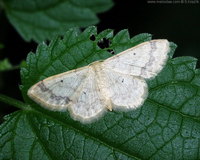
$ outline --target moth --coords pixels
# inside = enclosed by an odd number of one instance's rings
[[[115,109],[128,110],[136,109],[142,105],[147,97],[148,93],[148,87],[145,80],[147,79],[154,78],[163,68],[166,63],[170,49],[168,40],[164,39],[158,39],[145,42],[124,51],[103,61],[97,61],[92,63],[87,66],[76,69],[52,76],[40,81],[31,87],[28,91],[28,96],[34,101],[43,107],[50,110],[57,111],[69,111],[73,119],[78,120],[83,123],[87,122],[91,122],[96,119],[106,111]]]

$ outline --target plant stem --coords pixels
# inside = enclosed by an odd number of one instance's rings
[[[18,100],[7,96],[2,94],[0,94],[0,101],[5,103],[6,104],[10,104],[8,105],[14,106],[20,109],[26,109],[30,107],[26,104]]]

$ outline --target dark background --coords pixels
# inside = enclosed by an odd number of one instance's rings
[[[132,0],[114,0],[115,3],[112,9],[104,13],[98,15],[100,19],[100,23],[97,26],[99,31],[110,28],[115,30],[117,32],[123,29],[128,29],[131,36],[136,35],[140,33],[151,33],[154,39],[160,38],[164,38],[177,44],[178,47],[175,53],[175,57],[180,56],[192,56],[200,59],[200,1],[196,4],[187,4],[192,0],[185,0],[185,3],[181,4],[176,1],[178,4],[175,5],[175,0],[167,0],[174,2],[173,4],[159,3],[149,4],[147,0],[142,1],[140,0],[136,1]],[[35,52],[37,44],[33,42],[25,42],[15,30],[13,26],[9,23],[4,13],[5,12],[0,11],[0,43],[4,43],[5,48],[0,50],[0,59],[6,58],[7,56],[13,65],[17,65],[26,58],[27,54],[31,51]],[[21,94],[19,90],[20,78],[20,74],[18,69],[0,73],[0,93],[22,100]],[[0,104],[0,117],[13,111],[17,109],[1,103]],[[198,61],[198,66],[200,64]]]

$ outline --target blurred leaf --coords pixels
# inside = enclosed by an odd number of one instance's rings
[[[4,71],[18,69],[22,67],[25,67],[26,66],[26,62],[24,60],[20,62],[22,63],[18,64],[20,65],[14,66],[10,63],[9,59],[5,58],[4,60],[0,60],[0,71]]]
[[[19,66],[21,67],[19,68],[26,67],[26,61],[22,60]]]
[[[35,0],[25,0],[21,1],[15,0],[4,0],[4,7],[8,18],[12,24],[26,41],[30,41],[32,39],[38,42],[40,42],[48,39],[52,39],[52,37],[59,34],[63,34],[66,30],[72,27],[85,27],[93,24],[97,24],[99,20],[96,15],[96,13],[102,12],[107,10],[111,8],[113,4],[111,0],[86,0],[88,1],[82,0],[50,0],[52,1],[46,0],[41,1]]]
[[[106,30],[98,34],[95,27],[89,27],[82,34],[74,29],[68,30],[62,39],[54,39],[48,46],[44,43],[39,45],[37,49],[36,54],[32,53],[28,54],[26,66],[21,69],[21,74],[22,84],[21,89],[25,101],[32,109],[29,108],[15,112],[7,116],[4,123],[0,127],[0,159],[57,159],[61,160],[68,159],[124,159],[160,159],[164,160],[173,159],[199,159],[200,121],[200,71],[195,68],[197,59],[190,57],[171,58],[176,47],[176,44],[171,43],[170,57],[167,64],[161,73],[154,79],[148,81],[149,89],[149,96],[143,106],[135,110],[127,112],[108,112],[96,122],[85,125],[71,119],[68,112],[55,112],[44,109],[30,100],[27,96],[27,89],[40,80],[53,75],[86,65],[94,61],[107,58],[113,55],[106,50],[98,47],[97,42],[105,37],[110,40],[109,48],[114,50],[115,54],[120,52],[125,49],[151,39],[151,34],[140,34],[130,39],[129,34],[127,30],[123,30],[113,36],[113,30]]]
[[[6,57],[4,60],[0,60],[0,71],[4,71],[12,69],[12,65],[8,59]]]

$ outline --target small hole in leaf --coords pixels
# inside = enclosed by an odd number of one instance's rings
[[[90,38],[90,40],[95,41],[96,38],[95,35],[91,35]]]
[[[97,42],[97,44],[101,49],[108,48],[110,46],[111,42],[109,39],[105,38],[101,39],[101,40]]]
[[[60,35],[60,40],[63,40],[64,38],[64,36]]]
[[[50,44],[50,40],[46,40],[45,42],[47,46],[48,45]]]
[[[107,51],[113,55],[114,53],[115,55],[115,53],[113,49],[107,49]]]

